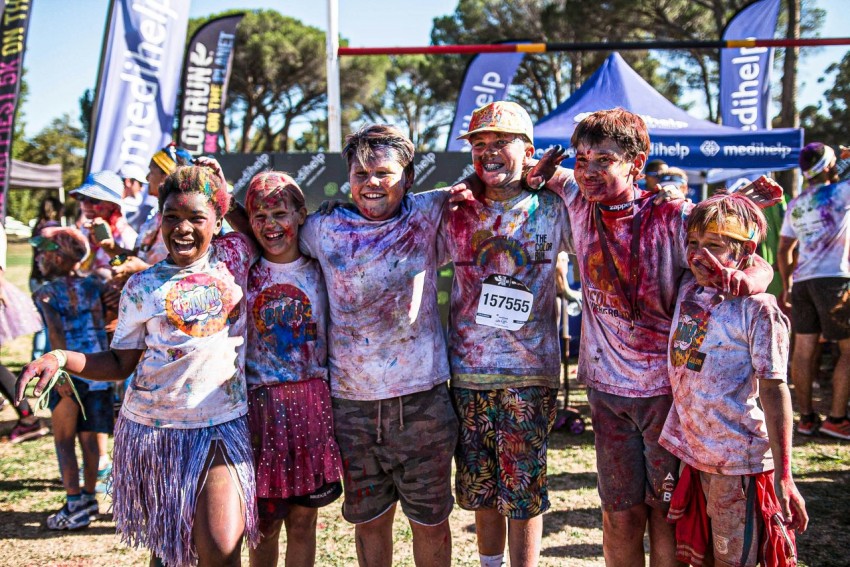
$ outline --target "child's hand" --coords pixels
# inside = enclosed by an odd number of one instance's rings
[[[220,164],[216,159],[204,156],[200,156],[194,160],[194,164],[201,166],[208,167],[215,173],[219,180],[223,189],[227,189],[227,182]]]
[[[774,488],[781,507],[786,526],[801,533],[805,532],[808,524],[808,516],[805,505],[805,501],[798,491],[793,479],[789,476],[783,479],[777,473],[774,478]]]
[[[89,228],[91,229],[95,244],[99,245],[105,252],[111,256],[117,253],[115,240],[111,236],[111,229],[108,223],[103,218],[96,218],[91,221]]]
[[[672,184],[667,184],[659,187],[654,200],[654,204],[659,205],[669,201],[685,200],[686,196],[678,187]]]
[[[560,145],[556,145],[544,153],[540,160],[532,164],[526,176],[526,182],[529,188],[536,189],[542,188],[554,175],[561,162],[566,158],[566,149]]]
[[[150,267],[148,264],[136,256],[130,256],[125,262],[117,266],[112,266],[111,271],[112,277],[110,281],[123,286],[123,285],[132,274],[142,271]]]
[[[722,293],[738,297],[752,295],[754,290],[753,283],[748,275],[742,271],[734,268],[726,267],[707,249],[701,248],[699,256],[695,257],[692,267],[693,271],[702,273],[704,278],[712,282],[712,286]]]
[[[467,200],[475,200],[479,196],[484,194],[485,188],[483,183],[477,174],[473,173],[457,183],[450,188],[451,196],[448,201],[454,203]],[[462,198],[456,198],[456,196],[462,196]]]
[[[37,378],[37,382],[34,390],[34,396],[39,396],[47,386],[51,379],[60,369],[60,362],[56,356],[51,353],[47,353],[24,367],[16,383],[15,396],[15,405],[20,404],[24,397],[27,386],[32,380]]]
[[[323,216],[330,215],[336,208],[341,207],[345,208],[349,207],[349,203],[347,201],[339,199],[332,200],[323,201],[317,209],[318,213]]]

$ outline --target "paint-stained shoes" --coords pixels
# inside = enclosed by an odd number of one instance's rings
[[[806,436],[812,436],[818,431],[822,424],[822,421],[818,413],[813,413],[806,415],[801,415],[800,420],[797,424],[796,429],[797,433]]]
[[[844,440],[850,440],[850,420],[846,416],[836,423],[828,419],[820,426],[820,432],[825,435]]]

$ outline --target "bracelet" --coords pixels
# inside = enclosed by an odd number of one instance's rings
[[[53,350],[47,353],[54,356],[57,360],[59,364],[59,369],[64,369],[67,363],[67,357],[65,353],[61,350]]]

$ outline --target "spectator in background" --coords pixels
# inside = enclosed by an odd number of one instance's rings
[[[118,175],[109,170],[89,174],[83,184],[69,193],[80,202],[83,216],[82,232],[89,240],[92,252],[81,267],[81,273],[86,274],[96,272],[104,280],[111,280],[110,257],[102,248],[99,242],[109,235],[119,246],[132,247],[138,233],[129,225],[121,210],[123,190],[123,182]],[[105,228],[95,228],[100,226]]]
[[[656,159],[648,162],[645,167],[644,171],[646,190],[649,192],[656,192],[659,178],[663,172],[668,168],[667,163],[660,159]]]
[[[847,416],[847,404],[850,397],[850,261],[846,252],[850,246],[850,182],[838,182],[836,154],[831,147],[815,142],[803,147],[799,161],[805,182],[802,194],[789,202],[782,227],[778,255],[778,263],[783,283],[783,304],[790,305],[792,326],[795,336],[791,372],[800,419],[797,425],[797,433],[810,436],[818,431],[838,439],[850,440],[850,420]],[[814,410],[812,403],[812,384],[817,368],[818,343],[821,335],[828,341],[837,341],[840,353],[833,375],[833,396],[829,415],[825,423]],[[795,259],[794,252],[798,247],[799,252]]]
[[[56,197],[46,197],[40,203],[35,227],[32,234],[33,238],[39,236],[46,227],[59,226],[64,207]],[[34,293],[49,280],[42,272],[33,254],[29,282],[30,292]],[[36,359],[47,351],[49,347],[49,343],[46,329],[43,329],[34,334],[33,340],[32,359]]]
[[[138,232],[142,224],[156,207],[156,199],[150,197],[144,186],[147,182],[147,173],[143,168],[135,164],[128,164],[121,168],[121,176],[123,180],[124,191],[121,205],[123,214],[127,219],[129,224]]]
[[[7,244],[5,231],[0,224],[0,344],[5,344],[19,336],[32,333],[42,328],[42,322],[29,297],[5,280],[6,256]],[[49,430],[36,416],[33,409],[25,399],[17,406],[13,406],[19,419],[8,436],[11,442],[16,443],[41,437],[47,434]],[[14,392],[15,378],[5,366],[0,365],[0,391],[9,401],[14,401]]]

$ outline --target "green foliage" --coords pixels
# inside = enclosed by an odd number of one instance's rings
[[[840,62],[830,65],[827,69],[825,76],[834,75],[833,85],[825,91],[824,96],[825,103],[820,103],[816,106],[808,106],[800,112],[801,126],[805,128],[805,136],[806,142],[817,141],[823,142],[836,148],[839,144],[850,145],[850,137],[847,133],[846,127],[850,122],[850,51],[848,51]],[[826,76],[821,81],[825,82]]]
[[[82,181],[85,147],[85,132],[73,122],[67,113],[52,122],[30,140],[22,140],[19,152],[18,159],[38,164],[61,164],[63,172],[63,184],[66,190],[78,186]],[[50,192],[45,189],[35,191],[12,191],[8,192],[7,214],[26,222],[36,217],[38,204]]]

